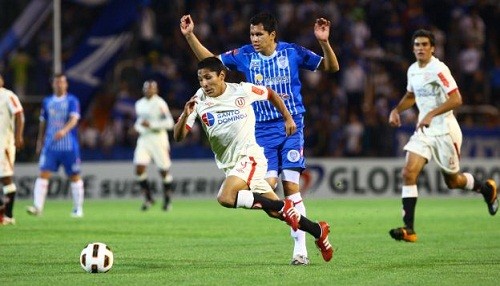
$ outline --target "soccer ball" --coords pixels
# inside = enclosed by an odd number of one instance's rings
[[[82,251],[80,257],[80,264],[84,270],[90,273],[103,273],[108,271],[112,268],[113,262],[113,253],[109,247],[105,243],[95,242],[87,245]]]

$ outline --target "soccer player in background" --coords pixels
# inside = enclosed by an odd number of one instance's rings
[[[285,133],[282,125],[284,120],[280,112],[268,101],[258,101],[254,103],[254,111],[256,115],[256,133],[257,143],[264,148],[264,152],[268,162],[268,167],[266,179],[273,188],[277,187],[280,175],[285,197],[293,201],[296,208],[303,216],[307,213],[301,196],[299,183],[300,175],[305,168],[305,159],[303,155],[304,143],[304,118],[305,108],[302,100],[299,70],[303,69],[313,71],[319,70],[331,72],[339,71],[339,65],[335,54],[329,42],[330,21],[323,18],[317,19],[314,26],[314,34],[320,45],[324,55],[323,57],[297,44],[277,41],[277,21],[273,15],[264,12],[256,15],[250,20],[250,44],[241,47],[224,53],[218,56],[225,66],[231,70],[237,70],[244,73],[247,81],[259,85],[263,85],[275,90],[284,101],[297,126],[297,132],[290,136]],[[215,55],[200,43],[194,33],[194,23],[190,15],[183,15],[180,21],[180,29],[197,58],[200,60]],[[309,261],[306,245],[306,239],[304,231],[291,231],[291,235],[295,242],[293,252],[291,265],[308,265]]]
[[[281,129],[288,136],[292,136],[298,128],[291,115],[277,93],[268,87],[255,85],[247,82],[238,83],[226,83],[225,79],[227,71],[221,61],[215,57],[210,57],[198,62],[198,80],[201,87],[196,93],[185,105],[184,110],[174,127],[174,139],[179,142],[186,137],[198,117],[201,121],[203,129],[208,137],[218,168],[225,172],[226,178],[219,190],[217,197],[218,202],[223,206],[229,208],[263,209],[274,217],[283,219],[295,230],[300,229],[313,235],[325,261],[331,260],[334,251],[328,240],[329,226],[326,222],[314,223],[298,212],[290,199],[280,200],[266,180],[267,160],[263,152],[263,148],[257,144],[255,136],[255,114],[251,104],[256,101],[268,100],[282,115]]]
[[[4,78],[0,74],[0,162],[0,180],[4,189],[0,195],[0,225],[6,225],[15,224],[15,220],[13,216],[13,209],[17,187],[13,180],[16,149],[22,148],[24,144],[23,135],[25,121],[23,108],[17,95],[10,90],[4,88]]]
[[[419,111],[418,121],[415,132],[404,147],[406,151],[406,162],[402,172],[403,181],[402,192],[403,218],[404,226],[390,230],[389,234],[396,240],[403,240],[409,242],[415,242],[417,238],[414,226],[415,209],[418,196],[417,182],[419,175],[426,164],[433,158],[440,168],[448,188],[472,191],[482,194],[487,205],[490,214],[495,215],[498,209],[497,187],[495,181],[490,179],[480,183],[472,174],[460,172],[460,151],[462,140],[462,135],[460,127],[452,111],[462,104],[462,98],[456,83],[447,66],[433,55],[435,48],[435,40],[432,32],[422,29],[414,32],[412,39],[413,50],[416,60],[409,68],[407,74],[407,91],[396,107],[390,112],[389,123],[396,128],[401,125],[399,113],[416,105]]]
[[[168,106],[166,102],[158,95],[158,85],[156,81],[150,80],[144,82],[143,87],[143,97],[135,103],[135,109],[137,118],[134,127],[139,134],[133,160],[135,167],[136,179],[145,197],[145,201],[140,209],[147,211],[154,202],[148,181],[148,175],[146,171],[147,165],[153,160],[159,170],[163,184],[163,192],[164,200],[162,209],[168,211],[171,206],[172,183],[173,179],[169,171],[171,165],[169,140],[167,130],[172,130],[174,125],[174,121]]]
[[[29,214],[37,216],[42,214],[44,207],[49,185],[49,181],[53,172],[57,172],[60,166],[63,166],[66,174],[70,180],[70,187],[73,199],[73,208],[70,216],[78,218],[83,217],[84,185],[80,175],[81,168],[80,151],[77,130],[77,125],[80,118],[80,104],[78,98],[74,95],[68,92],[68,84],[66,76],[62,74],[56,74],[52,80],[53,94],[44,99],[41,108],[39,130],[36,151],[40,155],[39,162],[39,175],[34,184],[34,199],[33,206],[28,206],[27,211]]]

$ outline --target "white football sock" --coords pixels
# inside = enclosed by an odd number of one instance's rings
[[[252,192],[247,190],[242,190],[237,193],[236,205],[234,206],[237,208],[244,208],[251,209],[253,205],[254,201],[254,197]]]
[[[307,257],[308,255],[307,249],[306,246],[306,234],[304,231],[300,230],[295,231],[291,230],[291,235],[295,242],[294,247],[293,256],[298,255],[303,255]],[[301,215],[306,216],[306,209],[302,199],[301,194],[300,192],[294,194],[287,197],[289,199],[293,201],[296,209]]]
[[[37,209],[38,211],[42,212],[44,207],[46,196],[47,196],[49,180],[41,178],[37,178],[35,182],[34,189],[34,205]]]
[[[77,181],[70,184],[73,200],[74,209],[78,211],[79,212],[83,211],[84,193],[84,185],[82,180],[81,179]]]

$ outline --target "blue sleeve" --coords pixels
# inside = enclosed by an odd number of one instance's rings
[[[47,106],[48,98],[45,98],[42,103],[41,110],[39,118],[40,121],[47,121],[48,112],[47,111]]]
[[[79,115],[77,116],[79,117],[81,116],[80,111],[80,105],[79,101],[75,96],[71,96],[70,98],[69,105],[69,113],[70,115],[75,114]]]
[[[244,73],[248,71],[249,67],[249,61],[247,55],[250,51],[249,49],[250,45],[246,45],[246,46],[228,51],[220,55],[219,58],[226,67],[231,70],[237,70]]]
[[[299,68],[314,71],[317,69],[323,57],[304,47],[296,44],[291,44],[292,48],[293,47],[296,52],[299,64]]]

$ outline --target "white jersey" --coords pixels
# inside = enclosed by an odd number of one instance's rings
[[[14,130],[15,126],[14,119],[14,115],[18,113],[23,112],[23,108],[16,94],[11,91],[7,89],[2,87],[0,91],[0,146],[4,147],[14,145]]]
[[[150,98],[143,97],[135,103],[135,109],[137,118],[134,127],[141,137],[145,138],[151,136],[167,138],[167,130],[172,130],[174,125],[174,121],[167,104],[159,95],[154,95]],[[146,119],[149,123],[151,125],[147,128],[141,125]]]
[[[216,162],[219,169],[224,169],[233,167],[241,155],[252,155],[247,153],[263,149],[258,146],[255,137],[255,115],[251,104],[256,101],[268,99],[269,93],[266,87],[254,85],[246,82],[240,83],[226,83],[227,87],[223,94],[217,97],[210,97],[204,94],[203,89],[200,88],[195,95],[197,98],[194,112],[189,115],[186,123],[188,128],[192,127],[195,121],[196,117],[200,118],[204,130],[207,135],[211,148],[215,155]]]
[[[0,178],[13,176],[14,172],[14,166],[16,151],[14,134],[15,128],[15,122],[14,118],[16,114],[23,112],[23,108],[17,96],[11,91],[2,87],[0,90]]]
[[[418,120],[421,121],[430,111],[443,104],[448,98],[450,93],[458,89],[457,85],[448,67],[438,59],[433,56],[428,64],[422,68],[419,67],[417,62],[413,63],[409,68],[407,74],[407,90],[415,94],[415,99],[419,112],[419,116]],[[456,118],[451,110],[433,118],[429,128],[425,129],[425,134],[432,136],[447,134],[459,127]]]
[[[174,125],[174,121],[167,104],[159,95],[154,95],[150,98],[143,97],[135,103],[135,109],[137,117],[134,127],[140,135],[137,141],[137,145],[134,154],[134,163],[138,165],[148,165],[152,158],[156,165],[163,170],[168,170],[171,164],[170,157],[170,148],[167,131],[172,129]],[[147,127],[140,125],[147,120],[151,126]]]

